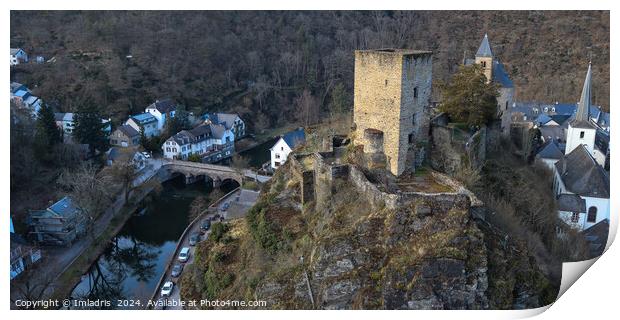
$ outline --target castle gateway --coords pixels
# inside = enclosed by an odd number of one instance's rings
[[[406,49],[380,49],[376,50],[356,50],[355,56],[354,111],[355,145],[364,145],[376,142],[365,141],[365,130],[371,129],[383,132],[383,150],[386,157],[388,169],[395,175],[400,175],[407,169],[413,170],[414,154],[416,142],[427,140],[428,110],[430,103],[432,83],[432,52]]]

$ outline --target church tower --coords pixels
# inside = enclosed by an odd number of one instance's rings
[[[591,103],[591,64],[590,62],[587,72],[576,114],[574,119],[569,122],[567,133],[565,154],[568,154],[582,143],[587,150],[592,156],[594,148],[596,129],[589,119],[589,111]]]
[[[475,59],[475,63],[482,65],[484,74],[487,78],[487,84],[491,81],[493,77],[493,54],[492,54],[487,34],[486,33],[476,54]]]

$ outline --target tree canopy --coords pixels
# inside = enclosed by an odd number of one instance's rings
[[[97,108],[91,103],[84,103],[79,106],[77,111],[74,116],[74,120],[75,126],[73,135],[79,143],[88,144],[92,154],[96,150],[102,151],[102,152],[107,150],[109,145],[107,132],[103,129],[106,124],[102,123],[102,116],[98,108]]]
[[[488,83],[481,66],[477,64],[469,66],[461,66],[448,83],[440,85],[442,94],[442,101],[440,105],[440,111],[447,113],[454,122],[463,122],[471,126],[479,126],[487,123],[496,116],[497,98],[499,95],[497,85],[492,82]]]

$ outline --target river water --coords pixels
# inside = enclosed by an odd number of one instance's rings
[[[210,189],[205,182],[199,182],[186,186],[182,177],[163,183],[163,189],[159,195],[149,195],[144,202],[143,213],[132,216],[87,273],[83,275],[80,282],[74,289],[71,296],[76,299],[107,300],[111,301],[114,309],[117,299],[140,299],[142,304],[146,303],[155,289],[160,277],[163,273],[167,263],[174,251],[177,241],[189,223],[188,218],[189,207],[194,198],[200,195],[208,196]]]

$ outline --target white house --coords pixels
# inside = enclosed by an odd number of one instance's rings
[[[162,144],[162,149],[164,157],[170,159],[175,159],[186,160],[192,155],[198,155],[206,162],[213,162],[231,156],[234,152],[234,135],[231,130],[227,129],[222,125],[204,123],[190,130],[184,130],[172,136]]]
[[[539,151],[536,156],[536,160],[541,162],[551,170],[553,170],[555,163],[559,161],[564,155],[559,146],[556,140],[549,140],[543,145]]]
[[[225,127],[233,132],[237,141],[239,139],[246,135],[246,130],[244,121],[236,114],[220,113],[214,113],[204,115],[205,123],[212,123],[224,125]]]
[[[56,125],[62,130],[65,136],[72,136],[75,126],[74,117],[74,113],[54,113]],[[102,130],[108,133],[111,133],[111,119],[101,119],[102,125],[103,125]]]
[[[554,189],[555,193],[558,197],[559,213],[559,217],[569,225],[579,230],[584,230],[605,219],[609,220],[610,216],[610,196],[609,177],[603,168],[597,164],[593,157],[589,154],[583,145],[581,145],[556,163],[554,173]],[[584,206],[580,204],[576,205],[576,196],[582,199]],[[574,208],[580,208],[578,211]]]
[[[271,157],[271,168],[276,169],[286,162],[288,156],[292,150],[299,145],[305,142],[305,133],[303,128],[299,128],[295,130],[287,133],[280,137],[274,146],[270,149]]]
[[[24,50],[20,48],[10,48],[10,64],[11,66],[16,65],[23,63],[28,62],[28,56]]]
[[[150,113],[141,113],[143,114],[134,115],[129,118],[125,123],[125,124],[130,126],[140,133],[142,132],[142,129],[144,129],[144,133],[147,138],[151,138],[160,134],[160,130],[158,128],[159,123],[157,118]]]
[[[167,120],[175,116],[177,105],[170,99],[165,99],[163,100],[157,100],[152,104],[148,106],[145,110],[146,113],[150,113],[152,115],[158,120],[157,129],[161,131],[164,127]]]

